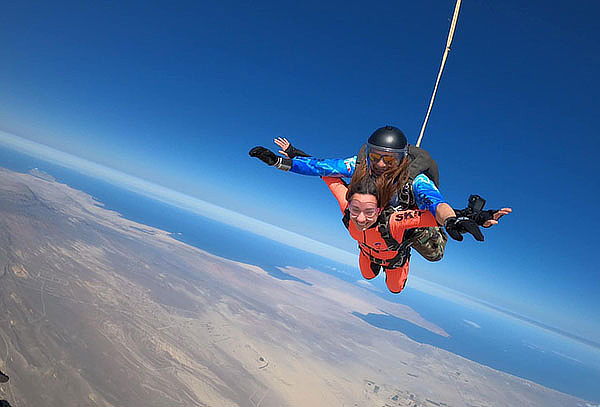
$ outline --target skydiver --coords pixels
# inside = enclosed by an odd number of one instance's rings
[[[394,126],[386,126],[376,130],[370,137],[357,156],[341,159],[317,159],[295,148],[284,138],[278,138],[274,140],[283,156],[279,156],[264,147],[256,147],[250,150],[249,154],[276,168],[305,175],[339,177],[349,178],[354,174],[356,166],[366,160],[366,169],[370,175],[376,179],[382,179],[395,188],[389,206],[398,209],[427,209],[433,214],[439,225],[455,225],[456,229],[445,227],[451,237],[457,240],[462,240],[462,235],[458,230],[469,230],[464,226],[469,219],[465,216],[458,216],[454,210],[444,199],[438,189],[439,181],[439,171],[436,163],[425,150],[409,145],[403,132]],[[405,238],[413,241],[412,246],[428,261],[439,261],[443,256],[448,238],[441,227],[421,227],[408,230]],[[499,219],[512,211],[509,207],[496,211],[483,211],[475,220],[479,225],[487,228],[497,224]],[[405,179],[398,176],[407,168],[408,175]]]
[[[343,221],[351,237],[358,242],[360,251],[359,258],[359,268],[364,278],[369,280],[375,278],[383,268],[385,275],[385,281],[388,288],[392,293],[400,293],[405,287],[409,271],[411,239],[406,239],[406,231],[418,227],[435,227],[439,225],[431,212],[422,210],[396,210],[390,207],[384,208],[390,200],[395,191],[393,185],[371,177],[367,172],[364,164],[359,164],[349,185],[339,178],[333,177],[322,177],[337,200],[344,217]],[[482,241],[484,237],[474,220],[461,221],[454,218],[446,223],[445,227],[450,235],[467,233],[471,233],[476,240]],[[405,174],[400,176],[407,177],[405,165]]]
[[[349,186],[339,178],[333,177],[322,177],[337,200],[344,217],[344,223],[351,237],[357,241],[360,249],[359,260],[359,266],[362,276],[368,280],[375,278],[380,272],[383,266],[385,274],[385,281],[388,288],[392,293],[400,293],[406,285],[409,268],[409,247],[403,241],[404,232],[408,229],[418,227],[434,227],[438,225],[431,212],[416,210],[392,211],[384,215],[381,202],[389,202],[390,195],[389,188],[378,187],[375,179],[367,175],[361,177],[354,176]]]

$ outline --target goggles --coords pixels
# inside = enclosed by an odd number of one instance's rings
[[[376,218],[379,214],[380,211],[379,208],[368,208],[364,210],[362,210],[359,208],[350,204],[348,208],[351,216],[355,218],[359,216],[362,212],[364,214],[365,218],[370,219]]]
[[[386,165],[398,165],[404,158],[407,154],[408,150],[408,146],[402,149],[396,149],[378,146],[367,144],[367,157],[369,165],[377,164],[382,159]]]
[[[397,155],[393,155],[383,154],[375,152],[370,152],[368,155],[369,161],[374,164],[380,162],[378,161],[383,160],[385,164],[389,166],[390,165],[399,164],[399,163],[401,159]]]

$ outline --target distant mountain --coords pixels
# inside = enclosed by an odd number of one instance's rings
[[[285,271],[313,284],[275,279],[259,268],[214,256],[174,239],[166,232],[122,218],[118,213],[103,208],[89,196],[46,177],[0,170],[0,368],[12,378],[0,387],[0,397],[17,406],[125,406],[129,407],[200,406],[230,407],[411,406],[581,406],[583,401],[480,365],[437,348],[412,341],[403,334],[374,328],[351,313],[391,314],[439,335],[448,335],[406,306],[390,303],[365,290],[318,271],[289,268]]]
[[[32,168],[28,173],[36,177],[49,181],[56,181],[56,179],[51,175],[37,168]]]

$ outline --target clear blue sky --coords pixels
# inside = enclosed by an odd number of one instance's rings
[[[285,136],[304,149],[321,157],[351,156],[374,129],[388,123],[400,127],[415,142],[426,109],[448,31],[454,1],[391,2],[224,2],[18,2],[3,5],[0,15],[0,85],[0,129],[168,187],[346,249],[355,249],[340,222],[335,202],[319,179],[281,173],[247,157],[247,150],[255,145],[270,145],[272,137]],[[442,174],[442,192],[454,205],[463,207],[470,192],[482,194],[492,207],[512,206],[515,212],[487,235],[486,243],[450,243],[443,263],[429,264],[414,257],[413,273],[599,342],[600,272],[594,254],[600,245],[594,207],[599,197],[597,120],[600,62],[599,2],[582,0],[576,3],[513,0],[500,2],[470,0],[464,3],[452,51],[423,146],[438,160]]]

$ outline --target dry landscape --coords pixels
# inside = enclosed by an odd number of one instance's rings
[[[313,285],[275,279],[259,268],[217,257],[173,239],[166,232],[124,219],[116,213],[103,208],[88,195],[39,174],[20,174],[0,169],[0,369],[11,375],[11,381],[0,386],[0,396],[16,407],[117,406],[138,407],[191,406],[238,407],[401,406],[534,406],[553,407],[584,406],[583,401],[486,367],[434,347],[417,343],[402,334],[372,327],[351,313],[389,313],[443,336],[447,333],[407,307],[385,301],[366,290],[316,270],[284,269]]]

